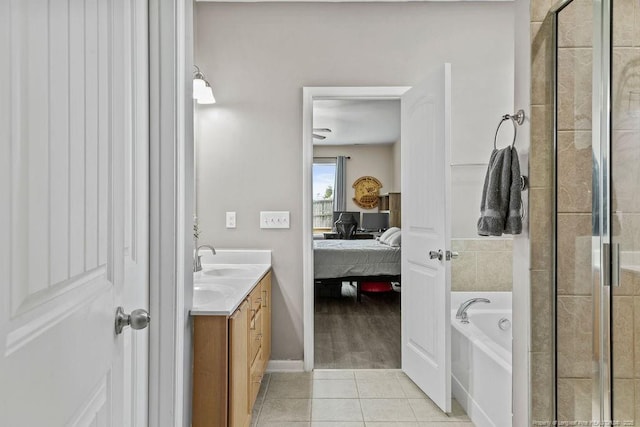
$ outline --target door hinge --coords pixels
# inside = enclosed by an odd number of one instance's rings
[[[602,243],[602,263],[601,268],[603,276],[603,286],[611,286],[611,247],[609,243]]]
[[[612,243],[611,248],[611,285],[618,288],[621,284],[620,279],[620,243]]]
[[[603,253],[602,257],[603,285],[611,287],[620,287],[620,247],[619,243],[603,243],[602,248]]]

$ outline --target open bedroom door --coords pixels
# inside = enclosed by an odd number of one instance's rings
[[[450,203],[450,172],[449,167],[451,128],[451,67],[449,63],[431,70],[426,80],[407,91],[401,98],[402,215],[403,232],[402,256],[402,369],[444,412],[451,412],[450,271],[450,250],[448,246],[451,240]]]

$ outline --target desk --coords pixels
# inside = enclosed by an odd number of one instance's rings
[[[354,235],[354,239],[373,239],[375,235],[371,233],[359,232]],[[336,232],[325,232],[327,233],[323,233],[324,239],[338,239],[340,238],[338,233]]]

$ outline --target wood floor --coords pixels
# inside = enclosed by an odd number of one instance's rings
[[[361,303],[356,302],[356,289],[347,283],[342,283],[341,296],[328,297],[316,296],[315,301],[315,369],[399,369],[401,365],[401,338],[400,293],[395,291],[380,293],[363,293]]]

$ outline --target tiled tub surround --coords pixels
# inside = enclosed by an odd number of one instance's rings
[[[470,427],[474,426],[460,405],[454,400],[451,414],[445,414],[400,370],[318,370],[308,373],[272,373],[266,375],[255,404],[251,427]]]
[[[453,260],[451,265],[452,277],[451,289],[455,292],[494,292],[498,291],[507,292],[512,291],[513,271],[512,238],[478,238],[476,239],[452,239],[452,250],[459,252],[459,257]]]

